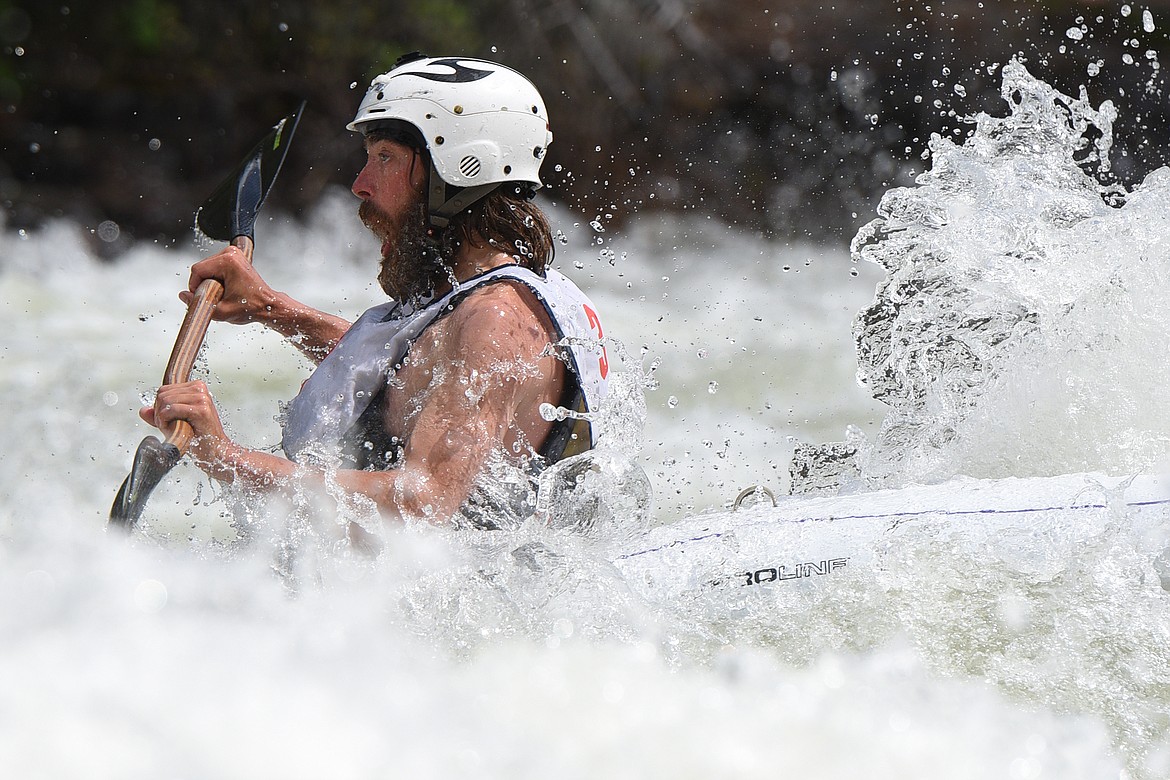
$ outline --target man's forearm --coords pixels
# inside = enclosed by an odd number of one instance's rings
[[[289,339],[303,354],[315,363],[319,363],[334,347],[350,326],[349,322],[301,303],[283,293],[276,293],[275,297],[258,317],[258,321]]]
[[[205,443],[197,439],[192,448],[191,452],[199,466],[210,476],[222,482],[242,485],[247,487],[268,490],[281,487],[290,483],[301,471],[295,463],[277,455],[245,448],[225,438]]]
[[[291,496],[303,489],[328,493],[330,483],[345,495],[361,495],[373,501],[385,520],[399,523],[406,517],[444,523],[453,511],[442,507],[444,497],[432,495],[432,481],[415,469],[401,467],[387,471],[371,472],[344,469],[328,472],[317,468],[303,466],[280,456],[243,447],[224,437],[195,442],[191,452],[200,467],[210,476],[222,482],[266,492],[274,491]]]

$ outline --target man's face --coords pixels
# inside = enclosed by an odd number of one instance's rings
[[[426,241],[427,217],[423,194],[427,170],[424,156],[408,146],[386,139],[366,139],[367,162],[355,180],[351,190],[363,201],[359,207],[359,218],[381,241],[381,266],[378,279],[385,292],[397,300],[412,300],[429,294],[446,275],[446,269],[438,262]]]

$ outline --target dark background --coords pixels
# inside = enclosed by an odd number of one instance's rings
[[[70,216],[92,231],[106,219],[119,225],[117,241],[94,243],[108,257],[143,239],[169,243],[189,239],[194,209],[266,129],[304,98],[309,105],[271,205],[301,215],[331,184],[348,185],[359,164],[357,138],[344,129],[371,78],[407,51],[475,56],[502,61],[530,75],[549,103],[555,139],[544,169],[551,196],[586,215],[611,214],[616,223],[647,209],[695,210],[768,235],[847,239],[871,215],[882,192],[926,168],[921,156],[932,133],[965,134],[960,116],[983,110],[1004,114],[996,66],[1019,54],[1034,74],[1071,95],[1084,84],[1094,105],[1111,98],[1121,110],[1113,159],[1115,178],[1129,186],[1165,161],[1169,132],[1162,60],[1170,30],[1170,2],[1126,3],[975,0],[916,2],[861,0],[275,0],[248,3],[230,0],[0,0],[0,194],[8,229],[33,228],[49,217]],[[1152,10],[1155,30],[1143,29],[1144,9]]]

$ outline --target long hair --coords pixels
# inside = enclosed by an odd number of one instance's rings
[[[453,257],[461,245],[482,245],[486,243],[501,252],[511,256],[521,265],[543,276],[555,253],[554,242],[549,222],[545,214],[531,199],[532,190],[528,186],[505,183],[491,193],[453,217],[441,234],[442,254],[447,257]]]

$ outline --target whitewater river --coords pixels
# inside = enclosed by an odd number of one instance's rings
[[[932,177],[888,199],[854,247],[770,242],[709,220],[640,215],[623,225],[553,209],[566,237],[556,259],[598,302],[621,364],[604,452],[647,477],[653,504],[640,503],[584,535],[525,528],[489,542],[438,529],[389,529],[376,562],[345,549],[330,518],[249,504],[181,465],[153,495],[142,530],[129,539],[104,529],[109,506],[146,429],[135,413],[160,376],[182,313],[176,295],[199,248],[138,246],[113,263],[96,260],[94,244],[113,234],[61,221],[32,234],[0,233],[0,770],[6,778],[469,777],[1162,778],[1170,775],[1170,600],[1150,557],[1118,537],[1083,536],[1073,549],[1033,538],[1029,566],[996,547],[961,549],[918,537],[889,546],[880,571],[839,579],[812,598],[764,601],[733,615],[697,602],[644,605],[608,566],[605,550],[643,528],[726,508],[743,487],[760,484],[783,496],[795,443],[860,442],[856,490],[970,476],[992,478],[1102,471],[1117,474],[1158,471],[1166,460],[1170,413],[1165,364],[1168,173],[1154,174],[1122,209],[1105,205],[1095,183],[1072,162],[1079,120],[1099,128],[1109,115],[1071,100],[1057,108],[1045,86],[1014,70],[1012,87],[1027,97],[1006,127],[987,120],[965,147],[936,142]],[[338,193],[300,224],[275,216],[258,226],[256,262],[276,287],[350,319],[381,298],[373,280],[376,246],[356,221],[348,195]],[[196,374],[209,382],[232,434],[253,447],[276,447],[278,403],[294,394],[308,369],[292,348],[262,329],[214,325]],[[852,322],[872,301],[887,268],[896,274],[862,332],[864,387],[858,384]],[[518,552],[539,541],[545,565],[525,565]],[[600,497],[622,507],[621,485],[599,485]]]

